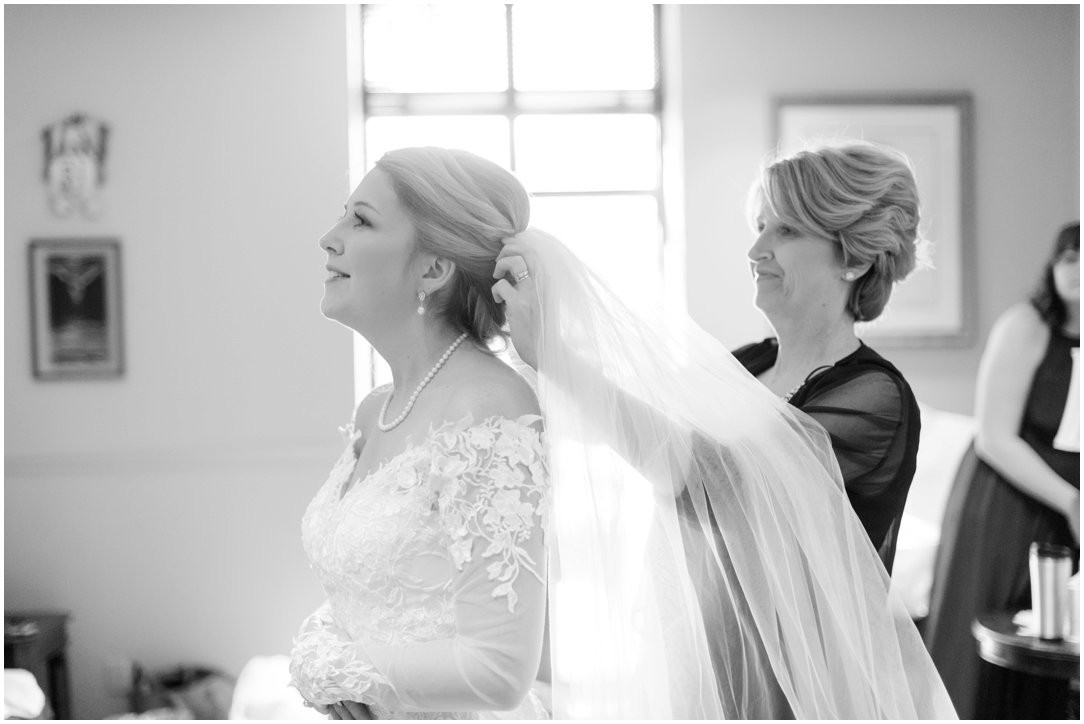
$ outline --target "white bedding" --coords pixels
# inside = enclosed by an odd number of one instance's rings
[[[974,436],[975,423],[972,417],[939,410],[920,404],[921,424],[920,442],[916,470],[905,506],[892,573],[892,586],[902,597],[912,618],[920,619],[928,614],[934,565],[946,503],[960,462]]]
[[[326,717],[305,706],[298,690],[290,686],[289,657],[285,655],[254,656],[247,662],[238,677],[229,713],[229,719],[249,720],[254,719],[294,720],[303,719],[326,720]]]
[[[33,719],[42,714],[46,704],[45,696],[33,675],[28,671],[21,669],[4,669],[4,700],[5,704],[4,719]]]

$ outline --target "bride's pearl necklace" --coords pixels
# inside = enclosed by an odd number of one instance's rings
[[[396,427],[404,420],[411,410],[419,394],[440,370],[460,344],[467,338],[468,333],[462,333],[448,348],[412,393],[407,402],[406,406],[399,416],[389,423],[385,422],[388,407],[394,392],[394,387],[384,401],[377,421],[379,430],[386,432]]]

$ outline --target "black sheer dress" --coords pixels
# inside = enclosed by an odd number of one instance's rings
[[[1029,545],[1034,541],[1055,543],[1077,549],[1065,517],[1020,490],[976,454],[973,443],[960,464],[947,504],[934,571],[930,606],[923,637],[961,718],[1063,718],[1068,708],[1069,688],[1065,681],[1013,672],[980,661],[971,632],[973,617],[986,612],[1030,609]],[[1052,470],[1076,488],[1080,487],[1080,454],[1055,448],[1053,443],[1063,416],[1071,383],[1073,350],[1079,348],[1079,339],[1052,329],[1048,346],[1032,378],[1019,434]]]
[[[864,343],[859,348],[833,365],[814,370],[790,399],[790,403],[815,419],[828,431],[850,501],[887,570],[891,573],[906,497],[915,472],[921,422],[917,400],[903,376],[893,365]],[[778,353],[778,341],[773,337],[737,349],[733,354],[755,377],[774,366]]]

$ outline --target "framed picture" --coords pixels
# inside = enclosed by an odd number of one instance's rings
[[[32,240],[29,246],[29,258],[32,322],[33,373],[36,378],[46,379],[119,377],[123,372],[123,354],[121,312],[121,271],[119,242],[114,239],[80,238],[76,239]]]
[[[973,342],[976,322],[976,282],[973,231],[972,101],[967,93],[941,95],[901,95],[838,97],[782,97],[774,100],[774,134],[779,151],[787,154],[811,143],[832,143],[858,139],[886,145],[905,153],[914,167],[921,205],[920,235],[929,242],[930,267],[920,267],[894,289],[890,302],[879,319],[860,325],[860,335],[885,347],[966,346]]]

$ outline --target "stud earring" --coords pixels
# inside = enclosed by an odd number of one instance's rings
[[[846,281],[853,281],[855,278],[855,273],[852,271],[846,271],[843,276]]]
[[[424,315],[425,313],[424,301],[426,297],[425,291],[419,290],[417,294],[419,305],[416,310],[418,315]]]

